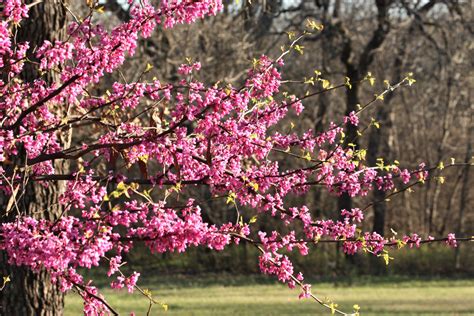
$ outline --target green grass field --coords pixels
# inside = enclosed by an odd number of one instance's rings
[[[145,279],[141,283],[147,283],[156,298],[169,305],[169,310],[166,312],[158,306],[153,307],[151,315],[331,315],[329,311],[309,299],[298,300],[298,291],[289,289],[281,285],[269,283],[255,282],[246,285],[242,282],[227,282],[226,278],[219,280],[220,276],[213,279],[191,281],[175,280],[169,279],[165,281]],[[313,283],[313,292],[323,298],[327,297],[339,305],[340,309],[350,312],[354,304],[361,306],[361,315],[474,315],[474,280],[430,280],[426,281],[402,279],[404,280],[356,281],[352,286],[344,285],[336,286],[332,283]],[[128,315],[133,310],[137,315],[145,315],[148,308],[148,300],[138,294],[129,294],[125,291],[103,290],[108,302],[122,315]],[[66,299],[66,316],[81,315],[82,302],[77,294],[69,294]]]

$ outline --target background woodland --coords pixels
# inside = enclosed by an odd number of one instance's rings
[[[376,165],[380,156],[413,169],[423,161],[429,166],[449,165],[454,158],[456,162],[470,162],[473,155],[473,40],[472,4],[468,1],[450,1],[360,0],[264,1],[227,1],[224,14],[209,18],[192,25],[179,26],[171,31],[159,29],[151,38],[144,40],[138,53],[129,60],[119,75],[131,82],[141,74],[136,70],[148,63],[154,66],[150,73],[163,81],[176,82],[177,67],[189,58],[201,62],[200,80],[212,84],[216,79],[238,85],[243,79],[249,65],[262,54],[278,56],[282,45],[288,44],[288,32],[302,30],[308,17],[324,25],[322,32],[308,37],[301,43],[303,54],[289,58],[285,67],[286,89],[297,95],[304,95],[316,70],[333,85],[344,83],[345,77],[351,78],[352,89],[337,89],[305,101],[306,111],[301,116],[285,121],[288,129],[322,131],[331,122],[356,109],[358,104],[364,104],[388,84],[395,84],[412,71],[416,84],[410,89],[399,89],[362,115],[361,122],[375,123],[358,138],[355,127],[346,131],[349,139],[357,139],[354,145],[366,149],[368,164]],[[473,169],[467,166],[444,171],[443,178],[432,177],[423,187],[417,187],[391,199],[385,192],[377,191],[363,199],[330,196],[315,187],[309,195],[293,197],[304,201],[316,215],[332,217],[344,208],[361,207],[374,203],[368,214],[368,229],[387,235],[416,231],[428,235],[444,235],[451,231],[461,236],[474,228],[474,214]],[[474,274],[471,263],[474,257],[471,244],[465,244],[453,251],[441,246],[431,246],[414,251],[400,251],[388,270],[382,260],[358,255],[348,259],[332,245],[320,245],[324,250],[295,260],[309,275],[330,277],[369,273],[415,274],[420,275]],[[257,255],[252,246],[227,249],[220,254],[204,249],[192,249],[184,255],[167,254],[151,256],[136,250],[126,258],[131,270],[138,269],[149,273],[166,272],[195,273],[225,271],[235,273],[257,272]],[[210,223],[235,219],[235,212],[222,201],[214,201],[200,202]],[[99,17],[112,24],[129,19],[128,6],[116,0],[108,0],[103,3],[105,12]],[[278,224],[269,217],[258,221],[261,230],[269,229]],[[369,73],[376,79],[374,86],[357,83]],[[81,134],[79,130],[72,141],[81,142]],[[110,83],[118,78],[109,77]],[[98,85],[98,93],[104,89]]]

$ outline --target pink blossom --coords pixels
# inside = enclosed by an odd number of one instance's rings
[[[299,296],[299,299],[308,298],[312,297],[311,296],[311,285],[309,284],[303,284],[302,289],[302,291]]]
[[[411,173],[406,169],[404,169],[400,174],[402,180],[404,184],[406,184],[410,181]]]
[[[449,233],[447,237],[446,244],[449,246],[454,248],[457,247],[457,241],[454,233]]]
[[[346,123],[351,122],[349,123],[355,126],[358,126],[359,122],[359,119],[355,111],[353,111],[349,113],[349,116],[345,116],[344,119],[344,123]]]

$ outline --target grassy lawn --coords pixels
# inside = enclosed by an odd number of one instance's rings
[[[142,279],[142,284],[146,282],[156,298],[168,304],[170,309],[165,313],[158,305],[153,307],[151,315],[330,315],[330,311],[324,309],[316,303],[307,299],[298,301],[298,292],[274,283],[251,282],[247,285],[243,282],[229,282],[216,276],[216,280],[190,281],[177,280],[173,283],[172,279],[160,280]],[[313,291],[322,298],[327,297],[339,305],[340,309],[350,312],[354,303],[361,306],[361,315],[474,315],[474,280],[424,280],[405,280],[357,281],[352,286],[344,285],[336,286],[332,283],[313,283]],[[108,302],[122,315],[128,315],[133,310],[137,315],[145,315],[148,307],[148,300],[137,294],[129,294],[125,291],[103,290]],[[66,300],[66,315],[81,315],[82,303],[77,294],[69,294]]]

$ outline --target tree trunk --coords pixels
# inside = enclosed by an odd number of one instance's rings
[[[35,273],[27,268],[8,265],[6,253],[0,253],[0,270],[3,276],[9,276],[11,280],[0,294],[1,315],[38,316],[63,315],[64,295],[59,290],[58,284],[51,282],[49,273],[44,270]],[[35,5],[29,10],[29,16],[18,29],[17,42],[29,41],[30,45],[29,57],[33,59],[35,49],[46,40],[53,42],[57,40],[64,40],[66,35],[67,13],[62,0],[43,0],[43,2]],[[59,217],[63,210],[61,206],[57,205],[59,195],[65,191],[65,183],[50,183],[47,187],[37,183],[30,183],[24,189],[26,194],[19,202],[20,211],[22,215],[53,220]],[[40,75],[35,65],[31,63],[27,63],[21,76],[24,81],[32,81],[40,77],[49,82],[55,81],[56,77],[52,72]],[[69,169],[67,162],[55,161],[54,165],[56,173],[65,173]],[[64,146],[69,146],[70,138],[70,131],[61,131],[59,136]],[[15,219],[11,217],[5,220],[11,221]],[[23,160],[16,163],[24,164]],[[25,157],[19,153],[18,157]],[[34,1],[26,1],[27,4]],[[64,104],[64,109],[68,107]]]
[[[467,141],[468,141],[464,163],[466,164],[463,169],[463,185],[461,190],[460,199],[458,221],[456,231],[457,236],[461,237],[463,232],[463,223],[465,220],[465,212],[467,209],[468,199],[470,190],[469,189],[469,174],[470,168],[469,164],[472,159],[473,151],[473,147],[474,125],[472,111],[470,117],[468,121],[469,127],[467,131]],[[461,252],[460,254],[461,243],[459,243],[455,251],[455,266],[456,270],[460,270],[462,265],[461,264]],[[471,109],[474,108],[471,102]]]

